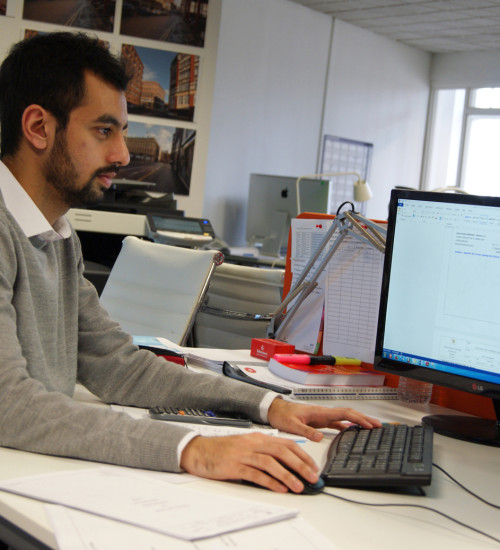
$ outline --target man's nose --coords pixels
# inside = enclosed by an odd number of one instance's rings
[[[130,156],[128,148],[126,142],[125,136],[120,135],[115,142],[112,149],[109,154],[108,161],[111,164],[116,164],[121,166],[125,166],[129,164],[130,160]]]

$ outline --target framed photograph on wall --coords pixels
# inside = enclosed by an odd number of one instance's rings
[[[97,31],[113,32],[115,13],[115,0],[70,0],[66,1],[40,0],[25,0],[23,11],[23,18],[29,20],[85,29],[91,29]]]
[[[130,121],[126,140],[130,155],[130,165],[120,168],[118,177],[139,181],[155,183],[154,191],[162,193],[173,193],[177,195],[189,195],[196,134],[195,130]]]
[[[127,103],[129,113],[148,116],[171,118],[176,120],[193,121],[194,115],[198,80],[199,56],[150,48],[141,47],[123,43],[121,53],[131,79],[127,88]]]
[[[120,34],[125,35],[199,47],[204,47],[206,25],[209,0],[168,0],[160,2],[140,2],[136,0],[124,0],[121,15]]]

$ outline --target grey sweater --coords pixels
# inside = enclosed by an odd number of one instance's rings
[[[0,445],[34,452],[86,459],[128,466],[169,471],[180,471],[176,454],[179,441],[186,435],[186,428],[148,419],[136,420],[123,413],[74,400],[73,395],[77,381],[107,403],[144,407],[155,405],[224,408],[243,412],[259,421],[259,405],[266,392],[262,389],[209,374],[194,373],[134,346],[130,336],[123,332],[101,306],[95,288],[84,278],[80,244],[74,232],[70,238],[53,242],[43,241],[37,237],[27,238],[4,204],[0,196]]]

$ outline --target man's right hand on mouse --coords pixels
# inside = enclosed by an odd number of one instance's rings
[[[301,493],[304,487],[300,480],[296,478],[290,470],[294,471],[312,484],[318,481],[318,469],[312,458],[296,443],[289,439],[270,436],[255,432],[243,435],[216,437],[205,437],[199,436],[191,440],[183,451],[180,465],[187,472],[202,477],[221,480],[242,480],[251,482],[274,491],[284,493],[290,490],[295,493]]]
[[[314,484],[318,481],[318,468],[311,457],[298,445],[289,439],[269,436],[259,433],[250,433],[246,435],[218,437],[197,437],[191,440],[182,451],[180,465],[187,472],[202,477],[221,480],[234,480],[239,479],[251,482],[278,492],[285,492],[289,490],[299,494],[304,488],[303,483],[288,470],[291,470],[308,482]],[[278,397],[272,401],[268,411],[268,421],[272,427],[309,438],[312,441],[321,441],[323,434],[318,428],[328,428],[341,429],[346,426],[345,421],[358,424],[365,428],[381,427],[380,422],[350,408],[314,406],[290,402]]]

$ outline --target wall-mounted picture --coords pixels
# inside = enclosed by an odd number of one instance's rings
[[[25,19],[43,22],[72,27],[102,31],[112,32],[113,30],[115,11],[115,0],[25,0],[24,5],[23,18]]]
[[[162,41],[199,47],[204,47],[206,23],[209,0],[151,0],[147,1],[133,0],[124,0],[122,9],[120,33],[125,35]]]
[[[27,39],[40,34],[41,35],[46,34],[46,32],[30,29],[25,29],[24,34],[24,38]],[[104,48],[109,49],[111,44],[107,41],[101,40],[99,40],[100,46],[101,44]]]
[[[134,122],[130,121],[126,140],[130,155],[130,165],[120,168],[118,177],[156,184],[153,191],[174,193],[176,195],[189,195],[190,183],[196,135],[194,130]]]
[[[0,16],[5,16],[7,11],[7,0],[0,0]]]
[[[193,121],[196,97],[199,65],[199,56],[147,48],[124,44],[122,48],[122,57],[125,61],[128,73],[131,79],[127,88],[127,101],[129,113],[188,121]]]

